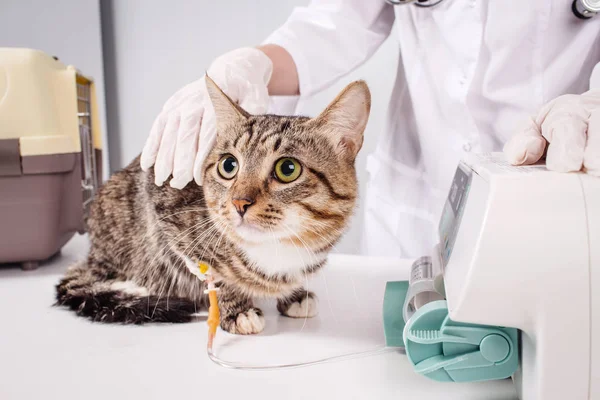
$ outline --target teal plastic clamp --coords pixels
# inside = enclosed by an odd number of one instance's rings
[[[517,329],[454,322],[448,317],[447,301],[434,301],[422,307],[405,323],[402,316],[402,310],[408,288],[408,282],[387,282],[384,300],[384,328],[387,346],[404,347],[408,358],[414,367],[415,371],[434,380],[446,382],[463,382],[502,379],[510,377],[518,367],[518,333]]]

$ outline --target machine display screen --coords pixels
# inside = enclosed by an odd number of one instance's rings
[[[443,211],[439,226],[440,248],[442,262],[444,269],[450,258],[456,238],[464,208],[471,184],[472,176],[472,170],[463,164],[459,164],[454,177]]]

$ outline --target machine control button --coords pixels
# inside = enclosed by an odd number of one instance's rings
[[[483,338],[480,344],[480,351],[483,357],[491,362],[496,363],[502,361],[507,358],[510,352],[510,345],[506,339],[502,336],[497,334],[492,334]]]

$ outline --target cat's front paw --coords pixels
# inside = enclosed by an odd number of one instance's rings
[[[318,314],[316,297],[312,292],[302,291],[295,294],[292,297],[278,301],[277,307],[281,314],[293,318],[308,318],[316,316]]]
[[[246,311],[231,315],[222,318],[221,324],[221,328],[226,331],[233,334],[243,334],[241,335],[256,334],[262,332],[265,326],[265,321],[261,310],[253,307]]]

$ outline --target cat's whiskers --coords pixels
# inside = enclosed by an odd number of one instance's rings
[[[199,235],[191,240],[187,245],[181,252],[184,256],[188,257],[188,250],[191,246],[192,247],[210,233],[214,231],[215,227],[211,226],[207,231],[203,232]],[[184,264],[185,263],[185,259],[180,257],[180,260],[174,265],[177,267]],[[205,224],[202,225],[205,225],[213,223],[215,222],[209,217]]]
[[[225,234],[221,233],[218,241],[213,252],[213,257],[212,255],[210,264],[214,263],[214,257],[218,251],[223,239],[225,238]],[[227,228],[226,224],[221,221],[214,221],[214,228],[216,229],[215,233],[218,233],[221,228]],[[204,251],[201,257],[201,261],[204,257],[204,253],[206,250],[210,245],[210,241],[204,246]],[[196,245],[192,250],[194,253],[197,249]],[[214,235],[213,235],[210,240],[214,237]]]
[[[180,258],[173,266],[170,262],[168,268],[171,276],[176,275],[176,279],[179,280],[181,267],[185,262],[185,260]],[[209,234],[214,230],[214,226],[207,231],[202,233],[196,238],[192,240],[190,244],[184,249],[183,254],[186,255],[187,249],[192,246],[195,242],[199,241]],[[167,310],[168,308],[168,303],[172,289],[174,285],[175,279],[172,279],[166,296],[167,302]],[[159,301],[162,296],[162,293],[164,289],[164,284],[159,295]],[[206,217],[209,221],[202,224],[210,223],[210,217]]]
[[[206,242],[204,246],[200,260],[204,260],[204,254],[205,256],[207,250],[210,246],[212,241],[217,235],[221,234],[220,229],[222,222],[220,221],[215,221],[214,227],[214,232]]]
[[[159,257],[164,256],[163,252],[168,246],[171,251],[173,248],[181,238],[192,231],[196,231],[203,228],[209,221],[210,219],[209,217],[205,217],[195,224],[189,228],[178,234],[178,235],[171,239],[155,253],[155,256],[149,262],[145,263],[146,267],[152,270],[151,277],[152,279],[157,271],[158,272],[156,268],[152,268],[153,264]],[[156,238],[159,239],[165,236],[164,231],[156,231],[152,233],[158,236],[162,236]],[[147,233],[146,238],[149,237]]]
[[[185,210],[180,210],[171,214],[165,216],[158,219],[157,220],[157,221],[161,221],[167,218],[169,218],[175,215],[176,215],[188,212],[212,211],[216,211],[216,208],[200,207],[193,207]]]
[[[152,269],[151,275],[152,279],[158,271],[156,268],[152,268],[153,263],[158,259],[158,257],[164,256],[163,252],[168,246],[170,251],[181,241],[181,237],[191,232],[189,231],[195,232],[204,228],[208,224],[210,223],[210,217],[205,217],[198,223],[187,229],[178,235],[174,238],[170,240],[163,246],[159,249],[153,259],[147,264],[147,268]],[[161,298],[168,280],[165,279],[161,287],[159,292],[158,299],[152,313],[151,317],[153,317],[159,302]],[[170,276],[173,273],[171,264],[169,259],[165,264]]]
[[[199,202],[203,202],[206,200],[202,199],[199,199],[194,201],[188,204],[192,205],[195,204]]]
[[[189,233],[202,229],[207,222],[208,218],[205,219],[182,232],[181,232],[175,237],[169,240],[168,240],[166,244],[156,251],[155,255],[150,261],[145,263],[146,269],[150,269],[151,271],[150,277],[153,278],[155,274],[159,272],[158,269],[152,267],[154,263],[159,257],[165,256],[164,251],[168,246],[171,251],[175,245],[181,240],[181,238]],[[164,232],[160,232],[163,234],[160,236],[164,237]],[[156,234],[158,235],[158,231]]]
[[[213,225],[207,231],[203,232],[197,237],[190,241],[190,243],[185,247],[181,253],[186,257],[193,258],[193,254],[188,254],[188,249],[192,248],[192,252],[195,248],[196,244],[201,242],[204,239],[210,234],[216,231],[216,227],[214,226],[214,222],[211,218],[207,218],[209,219],[208,223],[212,223]],[[178,269],[180,265],[185,265],[185,259],[181,258],[175,265]],[[202,256],[199,261],[203,260]]]
[[[139,240],[144,240],[149,239],[151,235],[155,235],[159,233],[160,229],[158,230],[150,229],[156,227],[161,222],[166,219],[179,214],[190,212],[199,212],[203,211],[216,210],[212,208],[200,207],[195,207],[185,210],[181,210],[160,218],[156,219],[153,223],[148,226],[146,230],[146,234]]]
[[[225,237],[226,236],[226,232],[221,232],[221,238],[217,243],[216,250],[215,248],[215,253],[220,249],[222,241]],[[227,226],[225,226],[225,231],[227,231]]]
[[[221,240],[225,235],[220,231],[224,224],[218,220],[212,220],[213,225],[208,231],[204,233],[198,238],[188,245],[184,251],[183,254],[187,256],[188,254],[188,250],[191,246],[190,253],[194,253],[198,250],[198,246],[202,240],[206,239],[210,234],[211,236],[208,240],[204,242],[203,251],[199,259],[200,260],[204,261],[204,255],[206,254],[206,250],[210,247],[211,242],[216,235],[220,235]],[[216,247],[211,258],[211,262],[214,261],[214,254],[217,250]]]
[[[206,239],[209,235],[213,235],[218,232],[218,221],[213,220],[211,219],[212,226],[206,231],[190,242],[183,251],[183,255],[193,257],[193,253],[197,250],[197,246],[202,240]],[[204,252],[199,259],[199,261],[203,261]],[[206,245],[203,249],[206,250]],[[190,250],[188,255],[188,249]]]
[[[222,232],[215,246],[212,257],[211,258],[211,265],[214,261],[214,258],[218,251],[219,251],[220,245],[225,237],[225,236]]]
[[[308,226],[303,226],[304,230],[308,232],[316,235],[324,241],[320,244],[326,246],[331,246],[331,248],[337,250],[335,243],[336,240],[343,234],[343,230],[335,228],[328,229],[327,233],[329,233],[332,238],[328,238],[318,231]]]
[[[199,243],[206,237],[213,232],[216,228],[214,225],[194,239],[183,249],[182,254],[184,257],[188,257],[192,258],[194,254],[188,254],[188,250],[190,247],[192,252],[194,252],[197,243]],[[181,268],[181,266],[185,266],[185,259],[181,258],[174,266],[178,273]],[[194,285],[190,291],[194,291],[197,292],[198,288],[198,285]],[[210,222],[214,223],[211,218],[209,218]],[[167,292],[167,299],[169,295]],[[196,296],[199,294],[196,292]],[[202,258],[199,259],[202,260]]]
[[[309,229],[314,227],[304,225],[301,227],[312,233],[316,234],[320,237],[327,242],[326,245],[331,245],[333,240],[335,240],[343,234],[343,230],[336,228],[334,224],[322,221],[309,217],[298,214],[295,216],[303,221],[309,221],[311,225],[317,225],[316,227],[322,229],[318,229],[322,232],[319,232],[315,229]],[[326,239],[321,233],[333,237],[330,239]]]
[[[145,264],[152,269],[153,262],[159,257],[163,256],[163,253],[166,248],[169,247],[169,250],[173,250],[175,245],[182,240],[182,236],[183,237],[190,233],[197,231],[201,229],[210,222],[210,218],[206,217],[199,222],[195,224],[191,227],[183,231],[173,238],[167,241],[167,243],[158,250],[155,255],[153,259],[151,259],[149,263]],[[156,269],[153,269],[153,272],[157,272]],[[164,237],[164,231],[163,234]]]

